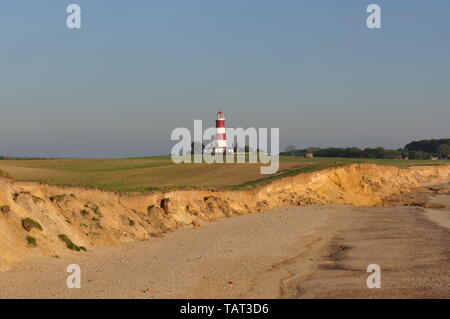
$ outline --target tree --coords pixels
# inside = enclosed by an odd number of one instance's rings
[[[346,149],[347,156],[350,158],[357,158],[361,157],[362,150],[359,148],[355,147],[351,147]]]
[[[433,139],[429,140],[425,140],[415,141],[410,143],[405,146],[405,149],[409,151],[419,151],[436,154],[437,152],[438,154],[437,149],[440,145],[445,144],[450,145],[450,139]]]
[[[437,153],[442,157],[446,158],[450,153],[450,146],[447,144],[442,144],[437,147]]]
[[[204,144],[196,141],[195,141],[191,143],[191,153],[194,154],[202,154],[204,152],[205,146]]]

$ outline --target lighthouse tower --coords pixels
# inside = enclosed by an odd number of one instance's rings
[[[224,113],[220,110],[217,114],[216,125],[216,141],[217,143],[215,151],[217,153],[226,153],[227,151],[227,147],[226,130]]]

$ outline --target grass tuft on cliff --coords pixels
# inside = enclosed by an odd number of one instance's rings
[[[29,232],[33,229],[37,229],[42,231],[43,229],[41,225],[36,221],[30,218],[26,218],[22,219],[22,227],[28,232]]]
[[[58,235],[59,239],[65,243],[67,248],[72,250],[79,251],[87,251],[85,247],[83,246],[79,246],[75,244],[69,239],[67,235],[63,234],[59,234],[61,235]]]

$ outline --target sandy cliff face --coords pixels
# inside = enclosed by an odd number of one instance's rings
[[[35,255],[60,256],[84,253],[70,250],[58,236],[63,233],[76,245],[90,249],[95,246],[115,245],[125,242],[149,239],[186,225],[199,226],[202,222],[221,217],[256,212],[287,205],[301,205],[329,203],[363,206],[383,205],[383,198],[408,192],[420,186],[421,182],[450,182],[450,166],[420,167],[413,167],[405,169],[367,164],[356,164],[282,179],[261,188],[243,191],[188,191],[154,192],[143,195],[127,195],[97,190],[71,187],[64,188],[36,183],[17,182],[4,178],[0,179],[0,271],[5,270],[26,257]],[[22,223],[25,218],[30,218],[42,227],[26,231]],[[32,248],[26,239],[27,235],[35,239],[38,247]]]

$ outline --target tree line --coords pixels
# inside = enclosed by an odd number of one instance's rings
[[[337,148],[333,147],[325,148],[310,147],[306,149],[298,149],[292,145],[286,147],[285,151],[280,153],[280,155],[305,156],[309,153],[319,157],[332,157],[355,158],[393,159],[406,159],[425,160],[433,158],[448,159],[450,154],[450,139],[432,139],[428,140],[414,141],[397,150],[386,149],[381,147],[373,148],[367,148],[363,149],[355,147],[341,148]]]

